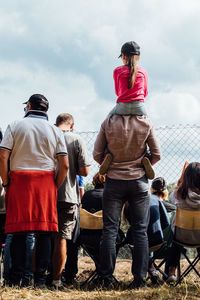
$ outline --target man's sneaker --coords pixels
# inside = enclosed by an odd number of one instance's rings
[[[106,153],[105,157],[104,157],[103,161],[100,166],[99,170],[99,174],[101,175],[105,175],[103,174],[107,173],[107,171],[111,163],[113,158],[111,154],[110,153]]]
[[[134,289],[147,288],[146,283],[147,282],[143,281],[138,282],[134,280],[129,284],[128,289]]]
[[[145,171],[145,173],[148,179],[152,180],[155,176],[155,173],[153,169],[149,159],[146,157],[145,156],[142,160],[142,163],[144,167]]]
[[[177,279],[176,275],[172,274],[170,275],[169,275],[166,281],[166,283],[171,284],[171,283],[175,283],[177,280]]]

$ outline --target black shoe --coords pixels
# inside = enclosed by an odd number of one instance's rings
[[[21,287],[32,287],[33,285],[33,278],[31,277],[27,278],[23,278],[22,280]]]
[[[95,288],[107,289],[108,290],[115,289],[119,287],[119,283],[115,280],[114,281],[114,277],[112,280],[107,278],[104,278],[100,276],[96,277],[95,279],[91,281],[91,283],[94,287]]]
[[[146,287],[146,282],[144,281],[138,281],[138,282],[134,280],[129,284],[128,289],[133,289],[146,288],[147,286]]]
[[[78,287],[79,285],[78,281],[73,278],[66,278],[65,282],[64,280],[64,285],[68,287],[71,287],[69,286],[74,287]]]
[[[17,281],[11,281],[10,279],[9,283],[9,287],[18,288],[22,287],[21,286],[21,280]]]
[[[35,289],[41,289],[42,290],[47,289],[47,288],[46,284],[42,283],[44,284],[40,283],[35,283],[34,286]]]

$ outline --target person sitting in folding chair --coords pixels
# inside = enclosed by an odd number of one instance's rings
[[[168,196],[167,183],[163,177],[158,177],[153,180],[151,185],[150,208],[150,217],[147,231],[149,244],[150,257],[149,264],[149,270],[148,268],[149,275],[153,283],[159,283],[162,281],[159,275],[159,271],[162,274],[164,279],[166,279],[166,273],[161,270],[159,266],[164,265],[166,257],[172,242],[172,232],[170,223],[170,219],[169,215],[176,210],[176,206],[175,205],[165,200],[169,197]],[[162,262],[157,266],[154,260],[162,258]]]
[[[159,283],[162,281],[156,268],[155,261],[158,257],[163,259],[166,257],[170,242],[171,236],[169,233],[171,230],[169,217],[167,212],[172,212],[176,207],[172,204],[166,201],[168,194],[167,185],[165,179],[161,177],[157,177],[152,181],[151,190],[150,202],[149,217],[148,227],[147,231],[149,247],[149,265],[148,272],[151,279],[152,283]],[[126,202],[124,210],[125,218],[129,218],[128,202]],[[127,240],[128,244],[131,244],[131,240],[129,230],[127,233]],[[165,276],[165,272],[162,272],[158,266],[158,269],[163,276]]]
[[[197,248],[198,254],[194,263],[189,262],[189,268],[181,277],[179,276],[177,283],[179,283],[182,279],[185,276],[193,269],[195,265],[200,259],[200,163],[196,162],[193,162],[188,165],[188,163],[185,164],[184,167],[181,178],[180,177],[177,187],[173,191],[171,195],[171,200],[176,204],[177,208],[175,222],[174,238],[174,242],[168,257],[169,272],[167,281],[168,283],[175,282],[177,279],[175,272],[180,260],[180,256],[182,252],[186,258],[186,254],[183,247]],[[198,275],[200,278],[200,274],[196,271],[195,271]]]

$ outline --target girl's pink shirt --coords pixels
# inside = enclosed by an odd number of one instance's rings
[[[148,85],[147,87],[148,81],[148,77],[147,72],[143,68],[138,66],[138,70],[134,85],[131,89],[128,89],[128,85],[130,74],[130,69],[126,66],[122,66],[118,67],[114,70],[113,75],[115,86],[115,92],[118,97],[116,102],[122,102],[124,103],[129,102],[134,100],[144,102],[144,100],[148,93]]]

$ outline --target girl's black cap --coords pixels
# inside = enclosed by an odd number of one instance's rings
[[[123,54],[127,56],[134,55],[140,55],[140,49],[139,45],[135,42],[133,41],[129,41],[131,42],[127,42],[124,44],[123,45],[121,49],[121,53],[119,57],[118,57],[119,59],[122,55]]]

